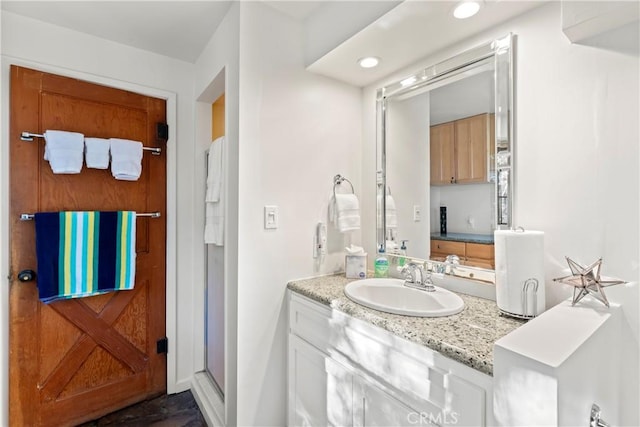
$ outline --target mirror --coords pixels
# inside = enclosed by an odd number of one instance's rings
[[[406,253],[408,257],[426,260],[444,261],[447,255],[458,255],[461,264],[474,268],[493,270],[494,265],[493,230],[511,227],[513,208],[513,112],[512,35],[508,35],[429,67],[377,91],[377,243],[391,254],[400,249],[402,240],[407,240]]]

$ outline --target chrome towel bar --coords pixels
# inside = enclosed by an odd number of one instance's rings
[[[23,141],[32,142],[34,137],[40,138],[44,138],[44,134],[37,134],[23,131],[21,134],[21,140]],[[162,150],[161,148],[153,147],[149,147],[143,146],[143,150],[147,151],[151,151],[153,155],[160,155]]]
[[[160,212],[153,212],[149,213],[136,213],[136,217],[143,217],[158,218],[162,215],[161,214]],[[20,220],[23,221],[29,221],[34,219],[34,214],[30,214],[24,213],[20,215]]]

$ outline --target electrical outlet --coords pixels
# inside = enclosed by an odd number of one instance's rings
[[[475,228],[475,220],[472,216],[468,216],[467,219],[467,224],[468,228],[473,229]]]
[[[414,205],[413,208],[413,219],[416,223],[417,222],[421,221],[421,207],[418,205]]]

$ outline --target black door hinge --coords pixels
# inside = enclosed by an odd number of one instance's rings
[[[167,354],[168,352],[168,339],[167,337],[163,337],[157,341],[157,354]]]
[[[167,124],[161,123],[157,123],[157,136],[156,134],[157,139],[163,141],[167,142],[169,135],[169,128]]]

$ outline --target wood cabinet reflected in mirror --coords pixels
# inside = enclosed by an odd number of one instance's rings
[[[492,183],[495,179],[493,162],[495,157],[495,113],[484,113],[430,126],[430,158],[431,186],[443,186]],[[429,260],[444,261],[447,255],[459,255],[461,264],[488,269],[494,269],[493,233],[474,233],[473,226],[476,219],[468,213],[473,207],[463,202],[457,208],[465,211],[466,223],[459,220],[452,226],[447,228],[450,232],[443,235],[432,225],[430,252]],[[493,218],[493,209],[485,209],[483,221],[489,226]],[[490,202],[491,194],[479,187],[480,197],[488,197]],[[448,189],[442,188],[439,192],[444,193]],[[438,208],[432,205],[432,211]],[[475,191],[470,186],[468,191]]]

